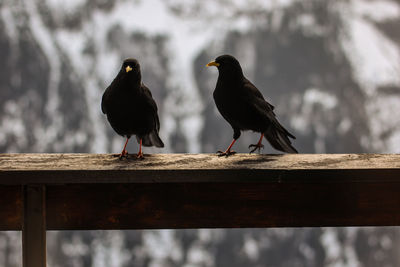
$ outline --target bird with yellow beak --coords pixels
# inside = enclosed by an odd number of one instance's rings
[[[130,58],[125,60],[117,76],[108,87],[103,94],[101,106],[103,113],[107,115],[107,118],[114,130],[121,136],[126,137],[126,141],[124,146],[122,152],[118,155],[120,159],[129,157],[126,148],[129,140],[132,135],[136,135],[137,142],[139,143],[139,151],[135,157],[143,160],[144,156],[142,150],[142,146],[150,146],[163,147],[164,145],[159,136],[160,123],[157,111],[157,106],[149,89],[142,82],[139,62],[135,59]]]
[[[230,55],[222,55],[207,64],[206,67],[214,66],[218,68],[219,74],[217,83],[213,95],[217,108],[223,117],[232,127],[234,132],[233,136],[233,140],[229,146],[225,151],[218,151],[219,156],[229,156],[235,153],[232,149],[232,147],[241,134],[241,131],[250,130],[261,133],[259,141],[255,144],[251,144],[248,149],[252,148],[251,153],[264,147],[261,142],[265,137],[273,147],[278,150],[289,153],[297,153],[297,150],[293,147],[289,138],[295,139],[294,135],[287,131],[278,121],[274,112],[274,107],[266,101],[261,93],[244,75],[238,60]]]

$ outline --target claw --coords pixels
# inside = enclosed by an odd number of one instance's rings
[[[217,151],[219,157],[225,156],[228,157],[228,156],[236,154],[236,152],[232,150],[231,149],[234,144],[235,143],[237,139],[234,139],[230,145],[226,150],[227,151],[222,152],[224,151]]]
[[[136,156],[137,159],[139,159],[143,160],[144,158],[144,157],[143,153],[138,153]]]
[[[115,157],[119,157],[120,161],[121,160],[125,157],[126,158],[128,158],[128,153],[126,149],[126,147],[128,143],[130,137],[127,137],[125,144],[121,153],[113,156]]]
[[[262,133],[259,140],[257,144],[253,144],[249,145],[248,149],[249,147],[249,149],[253,147],[255,148],[251,150],[249,154],[253,153],[254,152],[258,149],[259,153],[261,152],[261,147],[263,150],[264,146],[262,143],[262,140],[264,136],[264,133]]]
[[[125,150],[123,150],[120,154],[116,154],[112,156],[117,157],[121,160],[124,158],[128,158],[128,152]]]
[[[136,156],[137,159],[139,159],[143,160],[144,158],[144,156],[142,150],[142,139],[140,139],[139,143],[140,147],[139,145],[139,151]]]
[[[228,157],[232,155],[236,154],[236,152],[232,150],[228,150],[226,151],[217,151],[218,155],[218,157],[220,157],[224,156]]]
[[[264,146],[265,145],[261,144],[257,143],[259,144],[253,144],[249,145],[248,149],[249,147],[249,149],[253,147],[255,148],[251,150],[250,153],[250,154],[254,152],[258,149],[259,153],[262,151],[260,150],[264,148]]]

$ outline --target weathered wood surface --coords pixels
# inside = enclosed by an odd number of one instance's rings
[[[138,160],[131,156],[127,159],[120,160],[113,155],[109,154],[28,154],[0,154],[0,171],[17,170],[111,170],[119,169],[126,170],[152,170],[167,169],[171,170],[214,169],[308,169],[365,169],[400,168],[400,154],[238,154],[228,157],[217,157],[216,154],[159,154],[145,155],[145,160]]]
[[[147,155],[145,160],[130,159],[121,161],[111,155],[73,154],[2,154],[0,158],[0,230],[21,230],[22,218],[22,185],[37,184],[46,186],[46,226],[50,230],[121,229],[251,227],[357,226],[369,226],[400,225],[400,156],[383,154],[287,155],[256,155],[240,154],[227,158],[221,158],[208,154],[179,154]]]
[[[236,182],[263,181],[267,182],[312,181],[323,179],[327,182],[350,181],[393,181],[400,177],[400,155],[390,154],[316,154],[276,155],[238,154],[228,158],[222,157],[220,158],[213,154],[165,154],[145,155],[145,160],[137,160],[133,158],[121,160],[109,154],[0,154],[0,184],[10,185],[36,183],[55,184],[82,183],[120,183],[191,182]]]
[[[371,226],[400,225],[400,183],[356,183],[352,184],[336,183],[326,184],[312,183],[188,183],[142,184],[100,184],[94,185],[83,184],[64,186],[49,186],[47,190],[47,229],[81,229],[150,229],[183,228],[295,227],[330,226]]]

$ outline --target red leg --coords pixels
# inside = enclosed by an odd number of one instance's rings
[[[220,151],[216,152],[218,153],[218,156],[225,156],[227,157],[236,153],[235,151],[231,150],[232,146],[233,146],[237,139],[233,139],[232,143],[230,145],[226,150],[225,152]]]
[[[124,146],[122,152],[118,155],[116,155],[120,158],[118,159],[122,159],[123,157],[127,157],[128,155],[128,153],[126,149],[127,143],[128,145],[129,138],[127,138]]]
[[[262,133],[259,140],[257,144],[253,144],[249,145],[249,149],[253,147],[255,148],[251,150],[250,153],[250,154],[254,152],[254,151],[258,149],[260,153],[261,148],[264,148],[264,145],[262,145],[262,141],[264,136],[264,133]]]
[[[140,159],[144,159],[144,157],[142,151],[142,139],[140,139],[140,141],[139,146],[140,144],[138,155],[137,153],[137,158]]]

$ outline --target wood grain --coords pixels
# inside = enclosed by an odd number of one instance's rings
[[[390,181],[397,180],[400,175],[400,155],[390,154],[312,154],[260,155],[238,154],[228,158],[220,158],[213,154],[164,154],[146,155],[145,160],[127,159],[121,160],[109,154],[0,154],[0,184],[11,185],[17,185],[34,183],[53,184],[84,183],[138,183],[193,182],[247,182],[251,181],[262,182],[318,181],[322,179],[327,182],[348,181]]]
[[[400,168],[400,154],[238,154],[228,157],[217,157],[216,154],[159,154],[145,155],[145,160],[137,160],[133,156],[128,159],[119,160],[118,158],[110,154],[31,154],[0,154],[0,171],[22,170],[137,170],[157,170],[161,169],[178,170],[209,169],[319,169],[353,169]]]
[[[12,230],[21,229],[21,188],[25,185],[43,185],[46,189],[47,229],[57,230],[115,229],[211,228],[228,227],[298,227],[321,226],[389,226],[400,225],[400,156],[385,154],[340,154],[258,155],[238,154],[228,158],[222,158],[209,154],[167,154],[147,155],[145,160],[120,160],[108,154],[0,154],[0,230]]]
[[[336,183],[332,184],[304,183],[281,184],[276,183],[188,183],[162,183],[157,184],[100,184],[94,185],[84,184],[65,186],[48,186],[48,214],[52,214],[47,219],[48,229],[56,230],[77,229],[153,229],[178,228],[209,228],[276,227],[349,226],[369,226],[400,225],[400,183],[362,183],[350,184]]]

